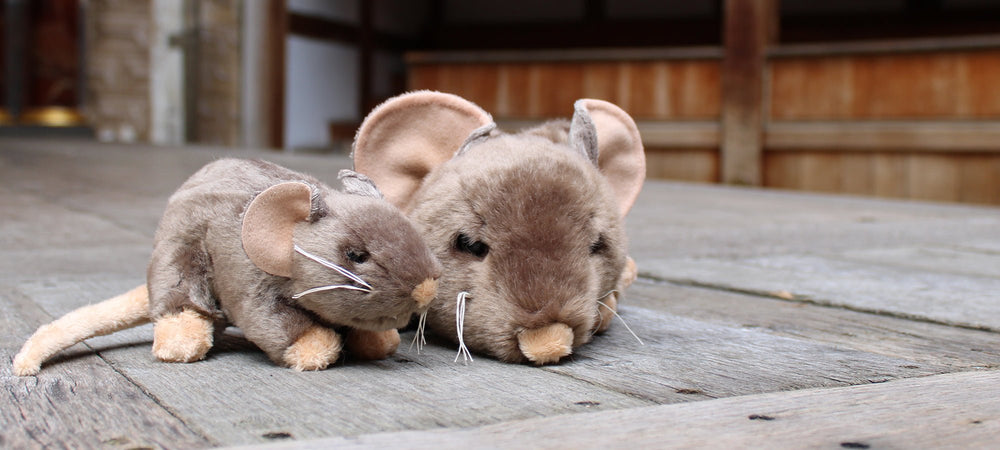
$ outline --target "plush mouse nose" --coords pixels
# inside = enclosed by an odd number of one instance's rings
[[[412,298],[416,301],[418,307],[423,308],[429,304],[436,296],[437,286],[438,283],[436,279],[432,278],[426,279],[415,287],[411,294]]]
[[[539,365],[557,362],[572,352],[574,333],[570,327],[561,323],[555,323],[543,327],[521,331],[518,335],[518,344],[521,351],[529,360]]]

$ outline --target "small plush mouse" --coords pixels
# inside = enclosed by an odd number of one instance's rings
[[[428,327],[470,349],[510,362],[555,363],[608,327],[619,298],[636,276],[635,264],[628,256],[623,220],[640,191],[645,175],[645,160],[639,133],[633,120],[617,106],[601,100],[577,100],[572,121],[556,121],[512,135],[499,132],[488,113],[460,97],[439,92],[419,91],[392,98],[371,112],[358,131],[353,152],[355,170],[372,178],[382,189],[387,199],[406,211],[444,267],[440,288],[441,300],[432,305],[427,317]]]
[[[343,342],[332,327],[347,327],[346,350],[364,359],[381,358],[395,351],[400,340],[396,328],[406,325],[413,314],[425,311],[436,295],[437,280],[443,270],[410,222],[387,201],[367,177],[347,170],[340,173],[345,192],[333,190],[316,179],[264,161],[225,159],[210,163],[193,175],[171,196],[156,233],[145,285],[107,301],[78,309],[36,331],[14,359],[14,373],[23,376],[36,374],[44,360],[81,340],[154,321],[153,354],[164,362],[192,362],[203,358],[212,346],[214,333],[232,323],[276,363],[299,370],[319,370],[338,360]]]

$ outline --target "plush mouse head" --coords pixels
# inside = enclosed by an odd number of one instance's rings
[[[387,101],[368,116],[358,132],[354,150],[355,168],[382,186],[387,198],[408,213],[444,267],[439,301],[432,305],[427,322],[433,330],[467,345],[470,349],[511,362],[551,363],[559,360],[587,341],[602,324],[599,302],[619,295],[628,256],[622,221],[638,194],[645,175],[644,154],[633,119],[616,106],[599,100],[578,100],[572,122],[557,122],[517,134],[500,134],[487,113],[470,102],[450,94],[423,91],[407,94]]]
[[[266,273],[289,279],[283,286],[292,299],[327,322],[375,331],[380,331],[405,326],[413,313],[425,310],[436,294],[437,280],[441,273],[441,267],[411,223],[394,207],[382,199],[382,195],[368,177],[350,171],[342,171],[340,177],[345,186],[345,193],[321,190],[303,182],[286,182],[272,186],[255,197],[244,214],[242,229],[243,248],[253,264]]]

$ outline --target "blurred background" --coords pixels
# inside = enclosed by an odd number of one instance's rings
[[[635,118],[644,136],[650,177],[890,197],[1000,205],[1000,0],[843,0],[823,3],[809,0],[370,0],[4,0],[1,10],[0,136],[74,137],[129,144],[259,147],[301,152],[345,151],[365,113],[384,99],[411,89],[434,89],[459,94],[491,112],[503,128],[514,129],[554,117],[569,117],[575,98],[600,98],[618,104]]]

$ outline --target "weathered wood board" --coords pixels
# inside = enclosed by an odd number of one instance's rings
[[[380,448],[404,445],[408,448],[778,448],[995,448],[1000,430],[1000,402],[995,401],[1000,392],[1000,372],[972,372],[903,380],[874,385],[826,389],[813,389],[716,400],[510,422],[477,428],[377,434],[351,439],[334,439],[278,444],[267,448],[282,449],[329,448]]]
[[[0,339],[0,360],[4,361],[0,373],[4,388],[0,396],[0,446],[7,448],[92,448],[101,446],[127,448],[150,447],[160,448],[203,447],[217,443],[195,431],[136,384],[97,357],[63,359],[47,368],[39,377],[16,377],[12,375],[10,362],[26,336],[38,325],[51,319],[27,295],[0,283],[0,322],[4,331]],[[90,354],[81,344],[66,352]]]
[[[654,279],[809,302],[968,327],[1000,330],[1000,271],[1000,255],[995,248],[1000,239],[1000,209],[829,196],[807,196],[778,192],[662,184],[649,184],[627,222],[632,249],[641,273]]]
[[[729,260],[711,258],[645,261],[642,267],[652,273],[670,274],[663,278],[677,282],[747,292],[820,304],[966,327],[1000,331],[1000,278],[960,275],[874,264],[859,263],[815,256],[785,255]]]
[[[231,328],[203,362],[179,365],[156,362],[150,352],[152,331],[149,325],[86,341],[53,358],[38,377],[20,378],[10,375],[10,358],[37,326],[80,306],[110,297],[143,282],[155,225],[169,194],[202,164],[221,156],[264,157],[335,183],[336,171],[351,164],[346,158],[88,144],[0,144],[0,334],[0,375],[7,393],[0,398],[0,447],[196,447],[284,442],[317,448],[332,444],[382,445],[390,442],[455,446],[477,438],[480,445],[598,446],[652,442],[692,446],[748,446],[763,443],[762,436],[774,436],[774,446],[835,445],[844,442],[893,445],[924,444],[925,422],[915,421],[916,430],[889,419],[858,429],[859,412],[850,401],[884,403],[873,410],[902,418],[925,407],[908,401],[924,389],[952,392],[964,383],[978,390],[980,378],[940,378],[939,373],[1000,368],[1000,334],[947,325],[990,328],[1000,317],[995,298],[1000,241],[999,212],[991,209],[649,182],[628,220],[633,255],[644,275],[626,294],[620,312],[645,345],[640,345],[619,322],[560,365],[541,367],[503,364],[478,355],[472,364],[455,363],[455,346],[435,337],[419,356],[406,346],[413,332],[404,333],[404,344],[395,357],[377,362],[346,361],[321,373],[299,373],[276,366]],[[951,421],[938,442],[976,445],[992,419],[987,413],[975,427]],[[967,412],[949,399],[927,415]],[[502,429],[523,433],[525,441],[495,437]],[[774,421],[747,420],[749,414],[771,415]],[[815,441],[795,440],[815,427]],[[952,395],[958,402],[974,394],[965,391]],[[839,426],[823,417],[839,417],[848,425]],[[968,403],[977,412],[979,397]]]
[[[684,286],[671,283],[640,280],[629,289],[625,303],[701,321],[732,327],[759,330],[772,334],[822,343],[911,360],[922,369],[937,371],[978,370],[1000,368],[1000,335],[992,332],[973,330],[888,316],[877,315],[834,307],[825,307],[762,296],[720,291],[716,289]]]

